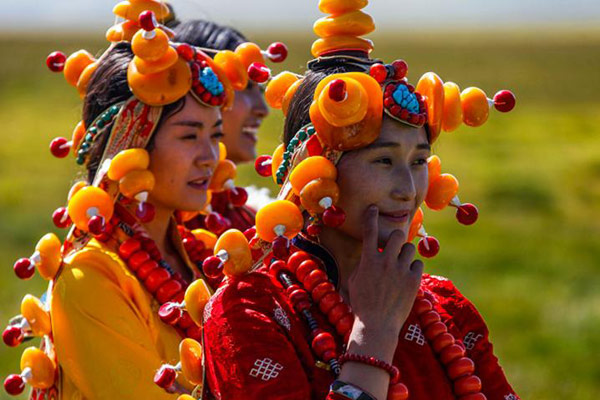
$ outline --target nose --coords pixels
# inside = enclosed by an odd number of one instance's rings
[[[194,161],[194,165],[200,169],[208,169],[213,170],[216,166],[219,159],[219,148],[218,143],[214,143],[209,139],[208,139],[197,144],[196,149]]]
[[[416,188],[412,173],[409,167],[404,167],[398,170],[395,178],[391,193],[391,197],[395,200],[406,202],[411,202],[415,200],[417,194],[416,192]]]
[[[269,109],[262,93],[260,90],[254,90],[251,97],[252,105],[252,114],[256,117],[262,119],[269,115]]]

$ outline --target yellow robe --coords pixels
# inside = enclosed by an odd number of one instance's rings
[[[164,363],[176,364],[179,358],[177,349],[182,337],[173,329],[161,321],[157,315],[158,303],[115,252],[94,240],[81,250],[66,259],[64,267],[56,281],[52,292],[51,311],[54,344],[60,368],[59,390],[61,399],[68,400],[82,399],[91,400],[141,399],[150,400],[176,399],[177,395],[167,393],[153,383],[154,372]],[[189,383],[178,382],[189,389]]]

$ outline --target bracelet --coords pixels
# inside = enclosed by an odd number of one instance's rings
[[[372,366],[377,368],[382,369],[387,372],[390,376],[390,386],[399,382],[400,374],[398,368],[374,357],[368,356],[349,353],[345,353],[340,356],[338,361],[340,366],[347,362],[355,362],[364,364]]]
[[[327,400],[377,400],[373,396],[363,390],[355,385],[344,382],[339,380],[335,380],[330,387],[330,391],[326,399]]]

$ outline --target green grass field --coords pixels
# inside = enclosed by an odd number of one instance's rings
[[[465,127],[441,137],[434,149],[442,159],[444,171],[454,173],[461,182],[460,199],[478,204],[482,216],[476,225],[467,228],[456,223],[452,211],[426,212],[426,229],[441,241],[441,255],[426,263],[428,272],[448,276],[476,304],[488,322],[497,354],[510,380],[523,399],[562,399],[595,400],[600,398],[600,239],[600,74],[600,34],[596,32],[494,35],[477,33],[412,35],[401,32],[375,36],[376,55],[388,61],[403,57],[410,65],[409,78],[414,83],[422,73],[431,70],[463,87],[479,86],[491,96],[499,89],[511,88],[518,97],[518,106],[512,114],[493,113],[485,127],[475,130]],[[27,282],[18,281],[12,271],[13,260],[30,254],[39,236],[54,229],[49,216],[55,208],[63,204],[70,184],[77,175],[74,160],[55,160],[46,146],[54,136],[69,136],[82,111],[75,90],[67,85],[61,76],[48,73],[43,60],[51,50],[73,51],[83,47],[97,53],[106,43],[82,38],[18,39],[10,36],[0,40],[0,122],[0,260],[0,322],[18,313],[20,298],[29,291],[39,296],[45,284],[38,278]],[[312,37],[287,36],[293,56],[283,66],[300,73],[308,57]],[[280,137],[282,120],[277,110],[263,126],[259,148],[269,154]],[[1,347],[0,352],[0,376],[17,371],[20,350]],[[242,167],[238,184],[268,185],[270,180],[260,180],[250,166]]]

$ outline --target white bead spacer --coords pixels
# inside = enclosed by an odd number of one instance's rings
[[[39,251],[35,251],[29,260],[33,265],[38,266],[41,262],[42,261],[40,252]]]
[[[325,197],[321,199],[318,204],[323,208],[326,209],[330,208],[333,204],[333,201],[331,197]]]
[[[216,255],[216,257],[220,259],[223,263],[228,261],[229,260],[229,256],[228,252],[224,249],[221,249]]]
[[[99,209],[96,207],[91,207],[86,211],[86,215],[91,218],[95,216],[99,215]]]
[[[456,207],[460,207],[462,204],[459,199],[458,195],[457,195],[453,197],[449,204]]]
[[[33,377],[32,370],[30,367],[26,367],[22,372],[20,376],[21,376],[24,381],[25,382],[27,383]]]
[[[286,229],[285,225],[281,224],[277,225],[273,228],[274,233],[278,236],[283,236],[285,233]]]

